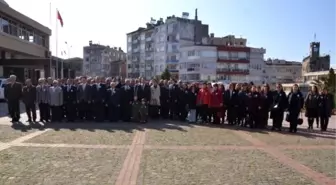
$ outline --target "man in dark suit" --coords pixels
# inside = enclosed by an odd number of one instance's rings
[[[124,86],[122,86],[121,91],[121,111],[122,119],[124,122],[128,122],[131,120],[132,112],[132,104],[134,100],[134,90],[132,86],[130,85],[130,81],[128,80],[126,80]]]
[[[5,99],[7,100],[9,109],[9,112],[12,119],[12,122],[18,122],[20,118],[20,99],[22,95],[22,84],[18,82],[16,82],[16,76],[14,75],[10,75],[9,82],[9,84],[5,86]]]
[[[23,88],[22,93],[22,100],[25,105],[26,113],[28,117],[28,121],[26,122],[36,122],[36,95],[37,97],[36,87],[32,85],[31,79],[27,79]]]
[[[93,109],[94,107],[93,112],[95,119],[95,121],[100,122],[104,121],[105,117],[105,105],[106,95],[107,91],[106,84],[104,84],[104,79],[99,77],[96,78],[96,83],[92,85],[92,95]]]
[[[68,122],[74,122],[76,118],[76,113],[77,95],[77,89],[72,78],[67,80],[67,86],[66,84],[63,88],[64,94],[64,100],[65,112],[66,118]]]
[[[111,82],[110,87],[107,91],[106,101],[105,99],[105,101],[108,108],[108,116],[109,114],[108,120],[111,122],[115,122],[119,121],[120,109],[120,104],[121,90],[117,88],[116,87],[117,83],[115,82]]]
[[[84,120],[84,119],[88,119],[91,117],[90,112],[89,113],[92,97],[92,92],[91,87],[87,82],[87,81],[86,77],[81,77],[81,83],[78,87],[77,92],[77,99],[78,107],[79,119]]]
[[[143,78],[140,78],[140,84],[138,86],[138,94],[137,92],[138,99],[140,102],[143,98],[144,99],[147,101],[145,102],[149,102],[151,97],[151,90],[149,85],[145,83],[145,82]]]

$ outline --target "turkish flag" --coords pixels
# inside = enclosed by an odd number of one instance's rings
[[[63,28],[63,20],[59,11],[57,9],[57,18],[60,22],[60,23]]]

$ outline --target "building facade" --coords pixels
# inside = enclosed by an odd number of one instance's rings
[[[247,79],[255,84],[263,84],[265,81],[264,76],[263,78],[264,70],[264,56],[266,52],[266,49],[262,48],[250,48],[250,53],[249,57],[250,63],[248,66],[249,74],[247,77]]]
[[[217,58],[218,60],[217,53],[217,49],[215,46],[199,45],[193,46],[185,46],[180,48],[181,57],[179,61],[179,79],[189,81],[212,81],[216,80],[216,76]]]
[[[227,46],[223,45],[221,46],[217,46],[218,55],[217,66],[217,80],[222,81],[226,82],[224,83],[228,83],[235,82],[233,83],[247,82],[248,80],[249,71],[250,59],[250,49],[249,47],[245,47]]]
[[[278,83],[293,83],[301,80],[302,74],[302,64],[301,62],[289,61],[277,59],[269,59],[265,61],[264,70],[264,77],[265,83],[273,84]]]
[[[121,48],[105,46],[104,45],[96,44],[92,43],[92,41],[89,41],[89,46],[85,46],[83,49],[83,67],[82,72],[83,70],[83,75],[90,76],[111,76],[116,73],[120,69],[114,69],[111,67],[119,67],[119,64],[126,59],[126,54]],[[114,63],[115,65],[112,64]]]
[[[172,16],[167,17],[164,23],[162,19],[154,23],[148,23],[146,28],[140,28],[133,32],[127,34],[127,49],[128,53],[127,62],[127,73],[128,77],[136,77],[141,76],[149,79],[159,75],[167,68],[171,72],[173,76],[178,76],[180,54],[180,47],[189,45],[193,45],[196,43],[201,43],[202,37],[208,36],[208,25],[204,25],[201,21],[199,21],[196,13],[195,19],[191,19]],[[141,49],[141,45],[143,45],[143,49]]]
[[[322,56],[320,54],[320,42],[311,42],[310,45],[310,55],[306,57],[303,59],[302,70],[302,74],[313,72],[329,70],[330,66],[330,55],[326,55]]]
[[[4,0],[0,0],[0,77],[7,77],[6,75],[13,72],[21,78],[36,78],[30,74],[40,74],[50,75],[50,62],[46,62],[49,57],[49,61],[51,56],[49,50],[49,38],[51,34],[51,30],[10,7]]]
[[[74,77],[82,76],[83,74],[83,58],[76,57],[72,58],[71,58],[64,60],[65,67],[66,65],[68,69],[67,68],[65,72],[64,70],[64,77]]]

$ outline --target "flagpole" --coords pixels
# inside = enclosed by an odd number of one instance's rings
[[[56,42],[55,40],[56,44],[55,46],[56,48],[56,78],[60,77],[58,75],[58,68],[59,70],[58,61],[58,25],[57,16],[56,17],[56,36],[55,34],[56,38]],[[55,10],[57,10],[57,14],[58,14],[58,9]]]
[[[52,77],[52,57],[51,46],[50,42],[51,44],[51,36],[49,36],[49,55],[50,59],[49,64],[50,65],[49,68],[50,72],[49,70],[49,77]],[[52,11],[51,0],[49,3],[49,17],[50,29],[52,29],[52,15],[51,11],[52,13],[51,9]]]

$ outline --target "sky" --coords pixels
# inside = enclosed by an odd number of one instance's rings
[[[336,65],[335,54],[336,49],[335,26],[335,0],[182,0],[96,0],[92,1],[68,0],[6,0],[11,7],[42,24],[52,29],[51,49],[54,55],[57,51],[59,57],[62,50],[67,52],[65,57],[83,57],[83,46],[88,45],[89,40],[105,45],[121,47],[126,51],[126,33],[133,31],[149,22],[151,17],[158,19],[173,15],[181,16],[183,12],[189,12],[190,18],[194,17],[195,8],[198,8],[198,18],[205,24],[209,24],[209,33],[213,33],[218,37],[230,34],[246,38],[249,46],[260,48],[266,48],[265,58],[276,58],[294,61],[302,61],[303,57],[309,55],[309,42],[316,41],[321,42],[321,54],[331,54],[331,64]],[[64,21],[64,27],[57,26],[56,9],[58,9]]]

